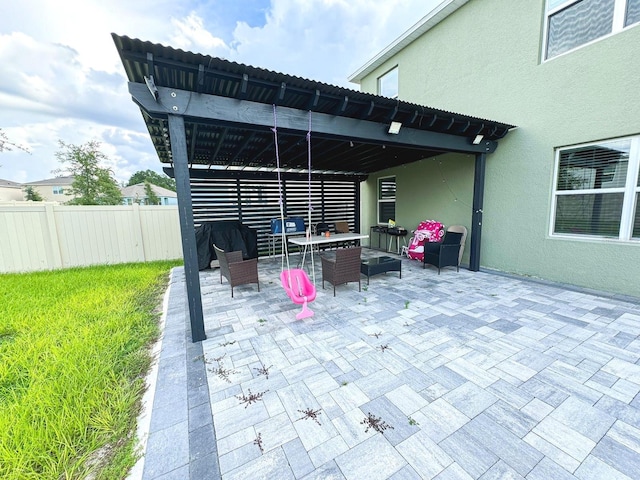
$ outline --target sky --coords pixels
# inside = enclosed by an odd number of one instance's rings
[[[60,150],[59,141],[77,146],[96,140],[107,159],[102,166],[110,168],[118,182],[125,183],[135,172],[150,169],[160,173],[162,166],[155,153],[139,109],[128,94],[125,73],[110,34],[114,33],[250,65],[357,90],[359,85],[348,82],[348,77],[437,6],[441,0],[68,0],[0,0],[0,127],[12,143],[27,147],[30,153],[15,148],[0,153],[0,179],[21,183],[51,178],[61,165],[55,154]]]

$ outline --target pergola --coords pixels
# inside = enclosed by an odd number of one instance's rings
[[[282,158],[281,170],[289,175],[307,175],[307,152],[306,139],[311,111],[313,144],[313,175],[344,177],[363,180],[371,173],[448,152],[475,154],[475,168],[470,253],[470,270],[478,271],[480,263],[480,247],[486,155],[496,150],[497,144],[514,126],[369,94],[152,43],[112,34],[129,81],[128,87],[134,102],[139,106],[160,161],[168,166],[176,181],[192,337],[194,343],[205,338],[194,226],[190,179],[220,176],[240,176],[245,177],[273,175],[276,170],[272,127],[276,110],[280,151],[288,154]],[[390,133],[391,123],[401,129],[396,133]]]

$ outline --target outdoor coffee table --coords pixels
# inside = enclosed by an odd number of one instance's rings
[[[361,263],[361,273],[367,276],[367,284],[369,284],[369,277],[374,275],[391,271],[399,271],[399,278],[401,278],[401,260],[387,256],[381,256],[363,260]]]

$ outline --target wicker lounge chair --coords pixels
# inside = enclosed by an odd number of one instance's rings
[[[359,286],[359,291],[361,291],[361,274],[360,270],[361,260],[361,246],[348,248],[340,248],[335,251],[335,256],[331,256],[321,255],[322,269],[322,281],[324,290],[324,282],[327,281],[333,285],[333,292],[335,297],[335,289],[336,285],[344,284],[350,282],[358,282]]]
[[[233,298],[233,287],[240,285],[254,283],[258,284],[258,293],[260,290],[256,258],[243,260],[242,251],[226,252],[214,245],[215,252],[219,261],[220,269],[220,284],[223,276],[228,280],[231,286],[231,295]]]

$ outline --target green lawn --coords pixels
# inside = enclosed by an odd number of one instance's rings
[[[77,478],[122,479],[135,461],[135,424],[144,387],[144,377],[150,365],[148,346],[157,337],[161,303],[170,268],[179,264],[175,262],[153,262],[33,273],[0,275],[0,479],[66,479]]]

